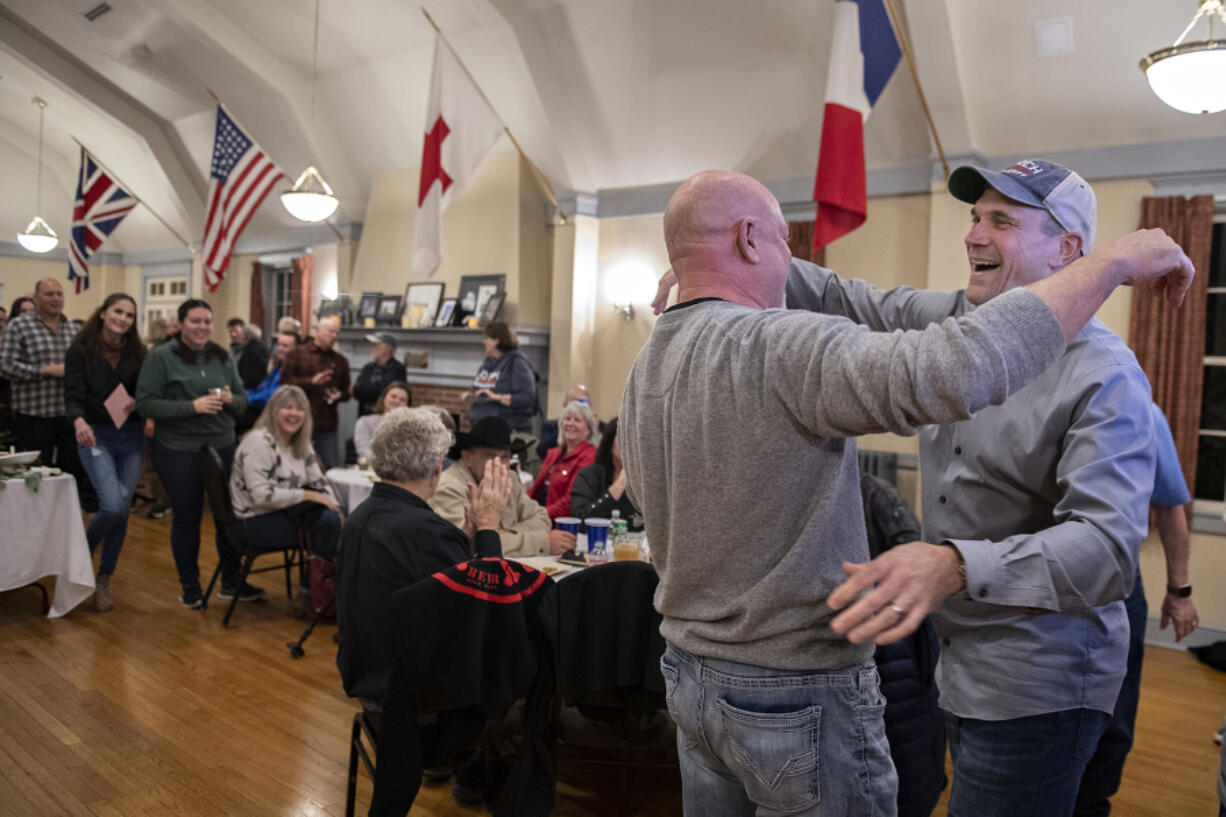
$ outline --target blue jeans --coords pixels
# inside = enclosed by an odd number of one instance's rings
[[[1130,639],[1126,674],[1112,715],[1107,723],[1094,755],[1087,765],[1081,781],[1074,814],[1078,817],[1106,817],[1112,811],[1109,799],[1118,791],[1126,758],[1134,741],[1134,729],[1138,706],[1148,609],[1141,577],[1138,571],[1133,592],[1125,601],[1130,630]]]
[[[890,757],[883,721],[885,700],[880,692],[877,671],[872,664],[843,670],[799,672],[771,669],[695,656],[670,644],[661,660],[669,712],[676,724],[685,817],[749,817],[781,814],[832,817],[896,814],[897,778]]]
[[[170,501],[172,512],[171,546],[183,591],[200,591],[198,560],[200,544],[200,530],[204,501],[203,470],[199,452],[188,452],[171,449],[155,441],[152,446],[152,460]],[[221,567],[223,587],[237,587],[240,564],[239,555],[230,542],[223,526],[216,529],[215,542]],[[228,470],[232,463],[236,445],[232,443],[217,449]]]
[[[1088,709],[1073,709],[1002,721],[989,721],[961,718],[946,713],[946,726],[953,766],[953,781],[948,810],[948,817],[1068,817],[1072,814],[1077,793],[1086,764],[1094,752],[1108,717],[1107,713]]]
[[[312,437],[312,444],[315,451],[324,463],[324,471],[342,464],[339,458],[338,449],[338,437],[337,432],[315,432]]]
[[[80,461],[98,497],[99,510],[93,517],[87,529],[87,540],[91,553],[101,544],[103,549],[98,573],[109,576],[113,574],[126,533],[130,506],[135,488],[141,477],[144,452],[143,426],[139,423],[129,423],[119,429],[109,426],[91,426],[97,444],[92,448],[77,446]]]
[[[240,519],[245,537],[249,542],[266,544],[270,547],[283,547],[297,542],[300,524],[310,532],[311,553],[331,560],[337,553],[341,523],[338,513],[314,502],[302,502],[289,508]]]

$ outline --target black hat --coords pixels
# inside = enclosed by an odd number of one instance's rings
[[[512,440],[509,424],[501,417],[491,416],[483,418],[473,425],[469,432],[456,432],[456,442],[448,453],[449,458],[458,460],[461,450],[477,447],[484,447],[509,450],[516,454],[522,452],[528,445],[524,440]]]

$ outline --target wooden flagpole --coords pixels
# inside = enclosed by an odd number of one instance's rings
[[[93,158],[96,163],[139,204],[143,206],[173,235],[186,247],[191,255],[195,256],[197,252],[196,248],[182,237],[162,216],[142,199],[131,191],[130,186],[125,183],[112,171],[104,165],[92,151],[73,135],[72,138],[74,142]]]
[[[559,204],[551,185],[543,174],[527,155],[510,130],[504,123],[504,131],[530,169],[541,188],[552,205],[557,209]],[[451,49],[458,63],[473,86],[484,101],[497,116],[496,109],[475,80],[471,73],[455,51]],[[446,42],[445,35],[426,9],[421,6],[421,11],[438,35]],[[451,44],[447,43],[449,49]]]
[[[921,85],[912,47],[907,33],[902,25],[902,21],[895,4],[896,0],[884,0],[884,5],[902,52],[906,60],[913,78],[920,102],[942,165],[945,177],[948,178],[950,173],[949,166]]]

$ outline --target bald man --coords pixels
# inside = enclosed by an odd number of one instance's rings
[[[347,358],[335,349],[335,343],[339,330],[339,321],[333,316],[321,320],[316,326],[314,336],[308,341],[293,348],[282,363],[281,385],[297,385],[304,390],[310,403],[313,423],[313,447],[328,469],[341,464],[338,448],[338,418],[337,403],[350,399],[350,370]]]
[[[921,425],[962,421],[979,409],[1002,402],[1051,364],[1117,284],[1155,280],[1178,303],[1191,280],[1191,264],[1175,244],[1157,230],[1135,234],[1086,257],[1047,279],[1001,294],[974,312],[915,332],[874,333],[838,317],[782,310],[790,259],[786,223],[775,198],[759,182],[739,174],[711,170],[686,180],[672,197],[664,216],[665,241],[680,288],[678,302],[660,318],[632,370],[623,398],[619,439],[633,503],[643,511],[660,582],[655,600],[668,646],[661,664],[677,734],[686,814],[706,817],[776,812],[807,815],[894,814],[896,779],[888,754],[871,637],[884,644],[903,638],[948,595],[963,588],[955,549],[913,543],[930,551],[882,580],[886,591],[908,600],[906,608],[888,601],[851,641],[831,629],[832,610],[822,601],[867,554],[854,436],[873,432],[916,433]]]

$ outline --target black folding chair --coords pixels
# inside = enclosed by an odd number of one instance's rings
[[[231,543],[242,557],[238,586],[242,587],[250,574],[284,569],[288,599],[293,599],[293,568],[297,565],[300,575],[304,573],[309,555],[309,533],[305,527],[299,527],[297,538],[294,542],[250,542],[244,534],[243,527],[233,512],[229,488],[229,472],[217,450],[210,446],[201,451],[205,490],[216,527],[226,532]],[[257,556],[278,552],[283,555],[283,564],[252,570],[252,564]],[[204,591],[202,609],[206,609],[210,595],[220,575],[221,568],[220,561]],[[223,629],[227,626],[238,600],[237,591],[230,601],[223,620]]]

